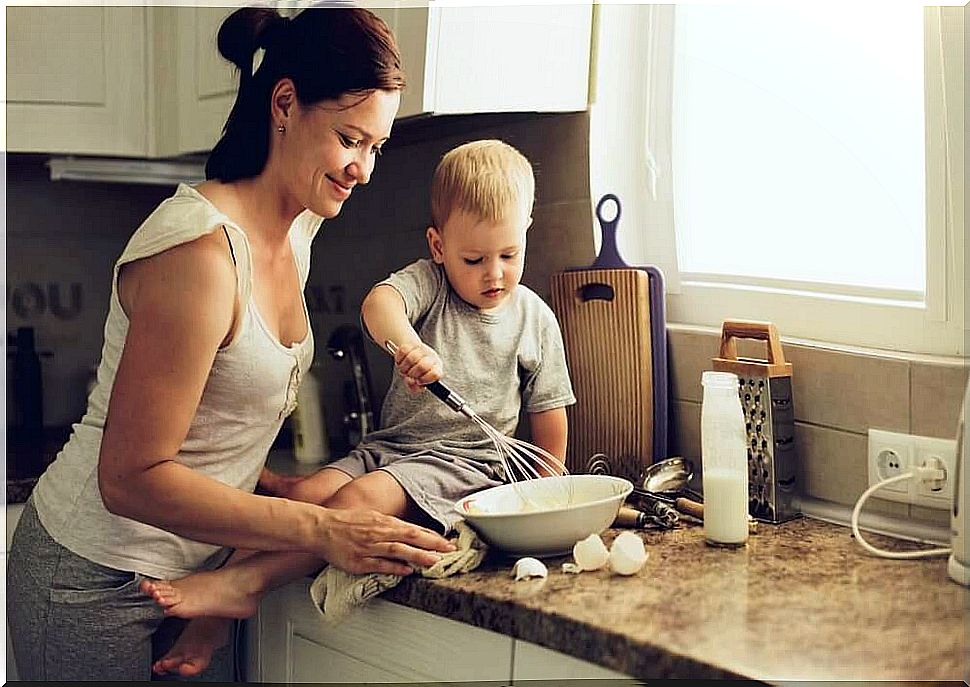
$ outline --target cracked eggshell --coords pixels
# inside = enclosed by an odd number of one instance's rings
[[[609,552],[609,566],[615,572],[622,575],[632,575],[639,571],[645,563],[648,556],[641,538],[632,532],[627,531],[619,534],[614,541]]]
[[[609,555],[607,548],[599,535],[594,533],[576,543],[573,548],[573,554],[576,564],[583,570],[590,571],[599,569],[606,565]]]
[[[525,557],[516,561],[512,570],[512,574],[516,581],[526,578],[535,577],[546,578],[548,573],[547,567],[542,562],[535,558]]]

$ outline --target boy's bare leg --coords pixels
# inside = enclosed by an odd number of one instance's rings
[[[182,677],[192,677],[199,674],[209,665],[213,653],[227,641],[232,617],[247,617],[255,611],[259,597],[248,592],[233,595],[234,577],[242,577],[245,585],[248,574],[261,574],[259,569],[242,567],[247,559],[260,555],[257,551],[236,550],[227,560],[224,566],[217,571],[197,573],[178,580],[146,580],[141,583],[141,591],[151,596],[163,608],[166,615],[183,615],[192,618],[168,652],[153,664],[152,669],[157,674],[177,674]],[[286,483],[288,495],[293,492],[307,502],[324,503],[352,479],[340,470],[324,468],[313,475],[295,482]],[[222,597],[216,605],[230,608],[231,613],[221,614],[204,610],[206,595],[212,593]],[[280,555],[306,559],[306,566],[311,558],[313,567],[306,571],[306,575],[320,565],[320,560],[309,554],[294,553]],[[297,569],[304,561],[292,560],[288,563]],[[250,579],[250,589],[260,584]]]
[[[211,615],[230,618],[246,618],[254,613],[261,597],[265,592],[319,569],[325,562],[310,554],[298,552],[247,552],[230,558],[231,563],[211,572],[201,572],[174,581],[154,580],[142,582],[142,590],[153,597],[167,615],[189,618]],[[382,471],[377,471],[353,480],[336,470],[324,470],[299,484],[304,496],[321,495],[327,481],[340,480],[323,473],[337,473],[344,481],[324,503],[328,508],[370,508],[383,513],[414,520],[420,512],[394,478]]]
[[[166,584],[173,588],[172,597],[178,600],[166,609],[166,614],[193,618],[168,652],[152,666],[156,673],[178,673],[182,678],[197,675],[208,666],[213,652],[227,640],[230,622],[224,610],[251,608],[248,615],[254,612],[259,599],[266,591],[318,569],[324,561],[303,553],[258,552],[242,556],[234,568],[245,568],[242,572],[257,592],[245,591],[234,600],[233,573],[228,565],[216,571],[200,573],[171,582],[157,581],[155,585]],[[349,477],[323,505],[335,508],[368,508],[414,521],[424,514],[409,498],[394,478],[382,471],[376,471],[351,481]],[[212,594],[219,595],[224,608],[211,607]],[[199,585],[190,585],[187,581],[204,576]],[[340,472],[334,469],[320,472]],[[195,615],[182,615],[190,611]]]
[[[311,554],[296,552],[279,552],[265,553],[237,550],[230,556],[222,567],[216,570],[196,573],[176,580],[146,580],[141,583],[140,590],[150,596],[164,609],[165,614],[186,618],[215,615],[225,618],[244,618],[253,615],[262,592],[285,582],[311,572],[320,566],[320,560]],[[324,504],[351,481],[351,477],[338,470],[325,468],[291,486],[290,493],[300,497],[293,500]],[[276,578],[281,575],[290,575],[275,583]]]

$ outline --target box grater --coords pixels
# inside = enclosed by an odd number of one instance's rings
[[[713,370],[734,373],[739,377],[739,393],[745,420],[748,443],[749,493],[749,514],[757,520],[774,523],[786,521],[800,514],[793,502],[796,483],[796,459],[794,439],[794,408],[791,384],[792,366],[785,359],[776,328],[772,323],[749,321],[723,321],[719,356],[713,359]],[[737,339],[752,339],[766,341],[768,361],[738,356]]]

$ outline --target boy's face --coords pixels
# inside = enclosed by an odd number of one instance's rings
[[[453,211],[442,229],[428,227],[427,238],[434,262],[443,265],[451,285],[464,301],[482,310],[493,310],[504,304],[520,281],[523,272],[526,244],[526,231],[531,223],[531,218],[517,218],[498,221],[483,220],[479,216],[460,210]]]

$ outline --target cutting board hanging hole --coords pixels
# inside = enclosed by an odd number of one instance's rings
[[[595,300],[609,301],[612,302],[615,297],[615,292],[612,286],[602,283],[589,283],[582,286],[578,291],[579,299],[584,303]]]

